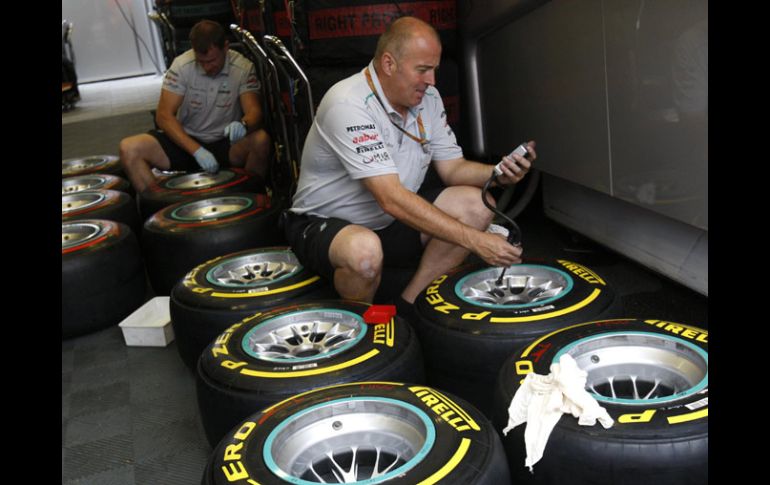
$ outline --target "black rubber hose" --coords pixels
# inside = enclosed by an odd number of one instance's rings
[[[482,200],[485,206],[492,211],[498,216],[507,222],[511,227],[507,239],[509,243],[515,246],[520,246],[522,233],[518,225],[509,217],[488,202],[487,195],[490,185],[494,180],[496,176],[494,170],[493,173],[484,185],[482,189]]]

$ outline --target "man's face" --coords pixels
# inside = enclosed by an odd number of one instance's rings
[[[206,73],[208,75],[213,77],[219,73],[224,66],[226,59],[226,55],[227,43],[222,50],[215,46],[210,47],[208,51],[204,54],[194,51],[196,61]]]
[[[435,72],[439,64],[441,55],[441,45],[431,36],[413,39],[406,47],[400,59],[396,59],[396,67],[393,73],[392,79],[395,89],[391,103],[400,107],[413,107],[419,105],[428,87],[435,84]]]

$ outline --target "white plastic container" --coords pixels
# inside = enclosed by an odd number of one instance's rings
[[[166,296],[159,296],[150,300],[127,317],[119,325],[122,329],[125,341],[127,346],[138,346],[165,347],[175,339],[171,323],[169,307],[170,297]]]

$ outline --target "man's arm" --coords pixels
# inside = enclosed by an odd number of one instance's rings
[[[192,155],[201,145],[198,143],[185,132],[181,124],[176,117],[177,112],[183,102],[184,96],[162,89],[156,113],[156,122],[158,126],[173,142]]]
[[[239,97],[241,107],[244,114],[240,121],[246,122],[247,132],[252,132],[262,127],[262,110],[260,100],[257,92],[250,91],[242,93]]]
[[[496,266],[511,265],[518,261],[519,251],[499,236],[477,230],[458,221],[417,195],[403,188],[397,175],[391,174],[364,178],[362,182],[386,213],[421,232],[445,241],[458,245],[475,253],[490,265]]]
[[[444,184],[448,186],[465,185],[482,187],[490,177],[493,169],[491,165],[467,160],[463,158],[445,160],[434,164],[436,171]],[[497,180],[505,185],[520,182],[531,167],[531,163],[537,158],[534,141],[530,141],[528,145],[529,159],[516,155],[503,157],[503,165],[501,166],[503,173]]]

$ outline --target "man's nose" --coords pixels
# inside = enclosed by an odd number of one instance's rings
[[[428,71],[427,71],[424,77],[424,81],[425,83],[430,85],[431,86],[435,86],[435,70],[430,70]]]

